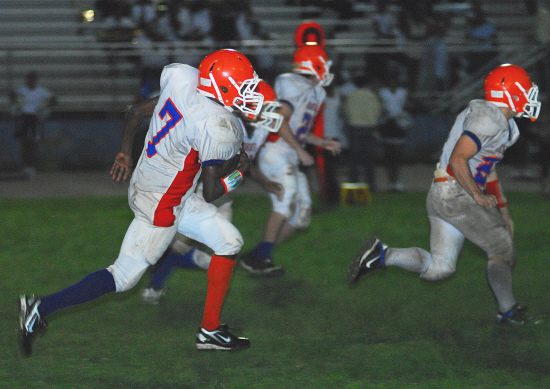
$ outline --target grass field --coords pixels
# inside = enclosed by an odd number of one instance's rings
[[[254,279],[237,266],[221,319],[238,334],[251,338],[252,348],[238,353],[199,352],[194,349],[194,336],[201,320],[206,288],[206,275],[198,270],[177,270],[168,281],[168,292],[160,306],[143,305],[139,293],[147,281],[148,274],[130,292],[108,295],[88,304],[59,312],[50,317],[47,335],[36,339],[33,358],[21,359],[17,345],[17,298],[20,293],[50,294],[77,281],[88,273],[109,266],[117,256],[123,235],[132,217],[125,198],[104,198],[0,200],[0,259],[2,266],[0,284],[0,388],[129,388],[133,389],[178,388],[550,388],[550,320],[548,258],[550,203],[542,201],[537,194],[507,193],[516,227],[517,264],[514,270],[515,295],[541,323],[518,328],[496,325],[496,306],[485,277],[486,259],[480,250],[467,242],[460,257],[457,274],[436,284],[420,281],[417,276],[394,267],[367,275],[353,288],[345,282],[348,263],[372,233],[393,247],[429,246],[429,229],[424,207],[425,193],[376,194],[370,207],[341,207],[325,210],[316,207],[309,230],[280,245],[275,252],[276,262],[287,269],[286,277],[275,279]],[[234,222],[245,236],[245,250],[257,242],[270,203],[262,195],[236,195]]]

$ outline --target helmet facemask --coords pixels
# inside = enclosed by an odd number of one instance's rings
[[[253,78],[244,80],[240,85],[230,76],[228,79],[232,86],[237,91],[239,95],[233,99],[231,107],[238,109],[247,117],[251,120],[254,120],[260,112],[263,104],[263,95],[254,91],[260,80],[255,72]],[[223,104],[224,100],[222,93],[227,93],[227,88],[218,86],[212,73],[208,73],[213,87],[216,92],[215,98]]]
[[[282,104],[276,101],[268,101],[264,102],[262,110],[259,116],[259,120],[253,123],[252,124],[256,127],[262,126],[266,128],[271,132],[278,132],[283,122],[284,118],[281,114],[277,112],[282,105]]]
[[[538,87],[534,83],[527,93],[523,87],[517,82],[515,83],[522,92],[527,100],[527,102],[523,108],[523,114],[529,117],[531,121],[535,121],[538,117],[540,112],[541,104],[538,100]]]

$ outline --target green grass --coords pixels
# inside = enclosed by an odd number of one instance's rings
[[[466,242],[455,275],[437,283],[421,282],[416,275],[394,267],[367,275],[353,288],[345,282],[348,263],[372,233],[393,247],[429,246],[429,229],[424,205],[425,193],[376,194],[372,206],[340,207],[324,210],[317,207],[309,230],[276,247],[275,261],[287,269],[286,277],[275,279],[253,279],[237,266],[221,319],[252,340],[252,349],[237,353],[198,352],[194,348],[194,335],[201,320],[206,288],[206,273],[186,270],[176,271],[167,283],[168,293],[160,306],[143,305],[139,294],[148,279],[148,274],[130,292],[108,295],[88,304],[60,312],[50,317],[47,335],[36,340],[33,358],[21,359],[17,345],[17,298],[20,293],[48,294],[72,284],[90,272],[103,268],[115,261],[123,235],[132,217],[125,198],[105,198],[0,200],[0,259],[2,267],[0,286],[0,388],[402,388],[550,388],[550,310],[548,294],[548,253],[550,205],[535,194],[507,193],[515,223],[518,262],[514,270],[515,296],[543,323],[519,328],[495,326],[496,305],[486,281],[484,252]],[[259,195],[236,195],[234,221],[245,237],[245,251],[257,242],[270,206],[266,197]]]

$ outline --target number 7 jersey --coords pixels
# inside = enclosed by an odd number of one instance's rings
[[[453,150],[459,138],[463,135],[467,135],[476,143],[478,152],[469,160],[470,169],[475,181],[481,188],[485,187],[487,177],[494,169],[496,165],[503,157],[504,151],[515,143],[520,135],[517,125],[513,119],[507,120],[501,110],[493,103],[483,100],[472,100],[467,107],[457,117],[444,146],[439,162],[439,167],[451,174],[448,163]]]
[[[203,165],[218,163],[231,158],[237,154],[243,142],[243,128],[241,122],[225,107],[200,94],[197,89],[199,75],[198,70],[187,65],[173,64],[165,67],[160,78],[161,91],[158,102],[151,119],[143,151],[135,169],[130,184],[130,204],[133,210],[139,212],[156,226],[171,226],[185,200],[193,193]]]

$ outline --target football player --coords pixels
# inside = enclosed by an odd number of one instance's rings
[[[368,240],[363,251],[353,259],[348,274],[349,282],[354,283],[366,272],[389,266],[398,266],[410,271],[420,273],[421,278],[427,280],[441,280],[456,272],[457,259],[465,238],[469,240],[485,251],[488,257],[487,274],[489,283],[498,304],[498,321],[502,323],[515,323],[522,324],[526,321],[525,308],[517,304],[512,291],[512,267],[516,260],[513,241],[514,225],[508,211],[506,199],[500,184],[495,165],[503,158],[505,150],[515,143],[520,134],[513,117],[528,117],[533,121],[537,119],[541,105],[538,99],[538,87],[534,85],[525,70],[515,65],[506,64],[498,67],[488,74],[484,82],[485,100],[473,99],[457,117],[444,146],[426,202],[431,229],[430,236],[430,252],[417,248],[389,248],[375,237]]]
[[[161,91],[159,96],[132,110],[124,126],[121,151],[117,155],[110,175],[117,180],[128,178],[132,169],[131,150],[133,137],[149,104],[154,106],[144,148],[132,176],[129,187],[129,204],[135,216],[126,233],[117,259],[110,267],[90,274],[72,286],[53,294],[40,298],[34,295],[21,296],[19,341],[23,356],[31,356],[34,334],[46,326],[46,318],[60,309],[90,301],[110,292],[124,292],[134,287],[148,267],[155,264],[165,251],[177,231],[210,247],[214,253],[207,276],[208,286],[203,320],[196,336],[196,347],[200,350],[241,350],[250,347],[250,340],[230,334],[227,325],[220,324],[220,313],[230,281],[236,257],[244,242],[238,230],[209,203],[239,186],[249,166],[249,160],[243,148],[243,127],[234,112],[240,112],[254,118],[260,113],[264,97],[254,90],[260,81],[247,57],[234,50],[220,50],[205,56],[198,69],[182,64],[172,64],[165,67],[160,78]],[[202,178],[204,199],[193,193],[200,176]]]
[[[291,147],[288,140],[274,133],[267,140],[259,155],[259,168],[271,180],[279,183],[285,188],[282,199],[271,193],[273,209],[265,225],[262,240],[256,247],[241,257],[240,265],[253,275],[270,276],[285,274],[283,268],[274,264],[271,258],[274,247],[297,229],[303,229],[309,225],[311,217],[311,199],[307,177],[300,169],[300,162],[307,166],[313,164],[309,154],[302,148],[297,150]],[[310,132],[326,96],[324,88],[332,82],[333,75],[330,71],[331,62],[322,47],[316,44],[305,44],[295,51],[293,59],[293,72],[279,75],[275,82],[275,91],[282,104],[282,113],[295,137],[303,146],[307,143],[326,149],[336,154],[341,151],[340,142],[315,136]]]
[[[244,148],[248,155],[251,162],[250,175],[254,180],[261,184],[263,188],[281,200],[284,192],[282,185],[267,178],[258,168],[256,156],[270,134],[278,134],[287,139],[290,145],[296,149],[301,149],[301,145],[296,140],[283,116],[279,112],[281,106],[272,87],[263,80],[258,85],[256,91],[264,96],[263,106],[257,120],[253,121],[243,120],[245,130],[244,137]],[[201,245],[196,244],[180,234],[177,234],[170,248],[164,255],[159,267],[155,269],[149,284],[142,292],[142,297],[145,302],[152,304],[159,304],[160,300],[165,293],[164,285],[171,272],[176,268],[185,268],[190,269],[197,268],[208,270],[211,259],[211,253]],[[218,207],[218,211],[230,221],[232,220],[232,205],[231,194],[218,199],[215,203]],[[202,196],[202,189],[200,183],[197,189],[197,195]],[[313,163],[313,156],[310,161]]]

